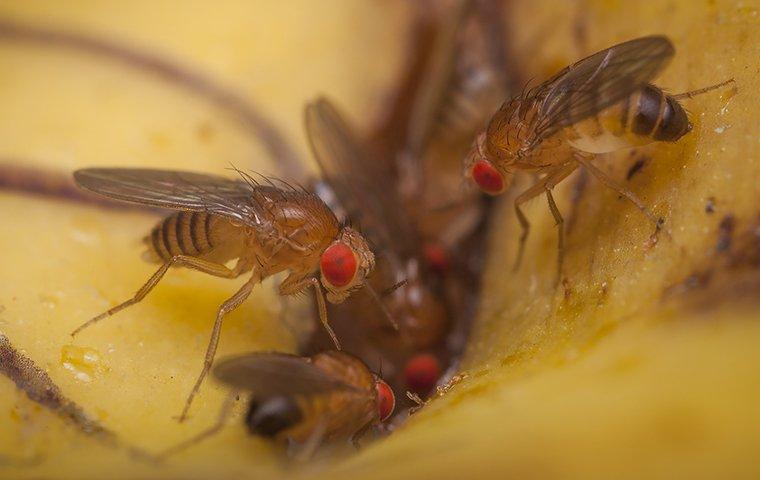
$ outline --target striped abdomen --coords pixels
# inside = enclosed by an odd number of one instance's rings
[[[686,113],[677,100],[654,85],[647,85],[637,90],[622,101],[604,110],[595,116],[567,127],[566,132],[569,143],[579,150],[591,153],[605,153],[620,149],[645,145],[656,141],[675,142],[692,129]]]
[[[200,256],[212,252],[216,243],[212,234],[216,224],[222,220],[216,216],[201,212],[189,212],[181,211],[173,214],[165,218],[154,227],[150,235],[145,238],[145,242],[151,252],[161,260],[167,261],[176,255]]]

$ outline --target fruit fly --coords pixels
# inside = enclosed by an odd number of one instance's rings
[[[321,99],[307,107],[306,122],[312,148],[324,174],[326,188],[317,189],[331,191],[352,218],[358,219],[379,256],[378,273],[373,280],[387,285],[404,277],[408,283],[389,297],[387,303],[402,325],[401,335],[387,330],[375,315],[357,298],[349,307],[360,312],[369,334],[356,330],[355,313],[345,315],[351,328],[341,333],[368,362],[378,362],[395,388],[406,388],[423,395],[431,391],[452,355],[463,342],[467,329],[466,315],[476,283],[467,281],[465,272],[472,264],[468,255],[457,249],[465,242],[470,243],[480,223],[484,209],[482,196],[461,190],[460,159],[476,130],[493,111],[493,103],[505,93],[504,70],[497,59],[503,56],[493,47],[501,44],[491,3],[462,0],[456,4],[433,29],[436,35],[430,52],[423,41],[409,63],[410,67],[389,118],[392,122],[380,127],[367,145],[360,142],[343,117],[329,101]],[[420,11],[423,26],[429,23],[429,11]],[[422,73],[416,65],[425,65]],[[457,261],[451,262],[453,250]]]
[[[494,104],[506,95],[511,79],[506,64],[502,6],[500,2],[473,0],[454,1],[439,12],[432,49],[426,53],[422,48],[411,60],[411,65],[424,64],[424,69],[415,86],[403,140],[395,152],[382,158],[393,163],[394,181],[407,216],[417,232],[421,246],[422,269],[430,271],[426,281],[433,285],[448,312],[449,321],[444,358],[450,362],[464,346],[477,300],[480,266],[485,227],[484,218],[490,203],[474,190],[461,188],[461,159],[476,132],[494,111]],[[424,395],[431,391],[443,369],[434,363],[428,352],[419,352],[407,361],[404,371],[405,381],[411,391]]]
[[[425,258],[435,270],[444,273],[462,259],[461,247],[479,227],[487,206],[475,191],[461,188],[461,159],[478,130],[494,112],[494,104],[507,94],[509,78],[505,64],[503,27],[500,23],[503,13],[498,2],[463,0],[457,2],[443,13],[432,50],[424,61],[426,66],[413,102],[404,145],[396,158],[401,195],[414,217],[423,238]]]
[[[280,295],[292,295],[314,288],[321,322],[338,349],[340,345],[328,322],[323,288],[330,303],[341,303],[355,290],[360,288],[374,267],[374,256],[361,234],[350,227],[341,225],[335,215],[319,197],[303,189],[262,177],[263,183],[247,173],[238,170],[239,180],[198,173],[145,169],[91,168],[76,171],[73,176],[79,187],[117,200],[177,210],[159,222],[145,239],[147,250],[146,259],[162,265],[132,298],[102,313],[77,328],[71,335],[142,300],[172,266],[192,268],[211,275],[231,279],[250,272],[250,279],[219,308],[201,372],[186,402],[180,420],[185,419],[191,403],[213,362],[224,316],[237,307],[249,296],[253,287],[269,276],[285,271],[290,273],[279,286]],[[231,269],[224,264],[237,260]]]
[[[165,451],[162,456],[174,454],[221,430],[239,392],[250,392],[250,404],[244,419],[249,433],[280,442],[293,442],[301,445],[307,451],[312,451],[320,444],[349,438],[357,446],[360,438],[369,428],[389,418],[394,409],[395,399],[393,391],[383,379],[376,375],[358,358],[340,351],[325,351],[310,357],[302,357],[278,352],[257,352],[221,360],[214,368],[214,377],[234,389],[226,400],[215,425],[193,438]]]
[[[461,0],[437,4],[437,16],[430,15],[430,5],[420,9],[414,35],[432,29],[431,41],[418,41],[408,63],[401,90],[388,118],[401,125],[397,134],[392,124],[380,127],[372,137],[374,146],[384,149],[384,160],[406,215],[416,231],[421,245],[421,264],[444,302],[450,319],[446,340],[446,357],[450,362],[464,347],[476,307],[486,226],[485,219],[490,202],[475,189],[462,189],[461,160],[477,131],[494,112],[496,103],[508,93],[512,78],[506,64],[503,1]],[[424,355],[410,360],[406,368],[408,384],[416,384],[420,379],[437,377],[442,369],[434,369]]]
[[[398,332],[384,328],[384,317],[376,308],[354,301],[344,316],[349,321],[340,326],[351,339],[350,343],[355,351],[360,351],[365,361],[385,360],[385,369],[390,368],[393,374],[389,377],[396,388],[405,388],[409,384],[401,380],[406,362],[421,350],[439,349],[448,327],[449,320],[443,300],[433,286],[422,263],[421,243],[400,201],[392,180],[368,150],[364,148],[344,118],[329,100],[321,98],[308,105],[305,110],[305,122],[308,140],[314,155],[321,168],[325,182],[349,216],[361,222],[363,231],[376,248],[379,258],[376,274],[372,279],[377,290],[382,285],[388,286],[403,280],[406,285],[386,295],[384,302],[393,317],[398,319],[400,328]],[[419,375],[420,378],[433,379],[433,383],[422,390],[428,390],[434,386],[440,366],[436,365],[432,375]],[[367,331],[357,332],[355,318],[361,317]]]
[[[633,203],[659,229],[663,221],[655,216],[635,194],[617,183],[592,164],[590,160],[596,155],[655,142],[675,142],[693,128],[679,101],[724,86],[733,80],[686,93],[671,95],[649,82],[668,64],[676,50],[665,36],[649,36],[628,41],[598,52],[571,65],[544,82],[505,102],[491,119],[486,129],[477,136],[469,153],[464,160],[465,176],[470,178],[485,192],[491,195],[501,194],[507,189],[518,171],[532,172],[542,177],[537,183],[516,197],[514,206],[522,231],[515,268],[519,267],[530,225],[521,208],[523,203],[541,194],[545,194],[559,230],[558,268],[561,272],[564,249],[563,219],[551,194],[552,188],[581,165],[603,183]]]

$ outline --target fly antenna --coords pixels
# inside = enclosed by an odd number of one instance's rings
[[[365,282],[364,285],[370,295],[376,302],[391,324],[396,331],[400,330],[399,326],[397,322],[388,308],[383,301],[381,297],[368,282]]]

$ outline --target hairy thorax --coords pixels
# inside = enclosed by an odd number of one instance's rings
[[[302,268],[315,268],[323,251],[334,241],[339,231],[338,221],[326,205],[312,195],[298,191],[273,191],[261,190],[254,193],[257,203],[262,206],[261,219],[262,228],[256,229],[246,228],[247,237],[246,241],[248,254],[265,276],[289,269],[294,270]]]
[[[148,248],[145,258],[153,262],[166,262],[176,255],[190,256],[221,264],[237,259],[242,261],[240,272],[255,269],[264,277],[286,270],[315,269],[321,254],[336,237],[339,230],[338,221],[329,209],[311,194],[296,190],[285,191],[273,188],[259,188],[252,193],[253,197],[250,225],[206,212],[177,212],[162,219],[144,240]]]

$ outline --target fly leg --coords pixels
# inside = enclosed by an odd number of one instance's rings
[[[655,226],[657,232],[660,230],[664,222],[664,219],[656,217],[637,196],[631,191],[620,185],[591,163],[589,159],[580,155],[575,155],[576,160],[594,176],[607,187],[612,189],[635,205]]]
[[[564,257],[564,242],[565,238],[564,225],[564,220],[556,204],[552,194],[551,189],[547,187],[545,191],[550,210],[555,220],[555,224],[558,231],[558,246],[557,269],[557,282],[560,279]]]
[[[376,292],[369,282],[365,282],[363,286],[377,304],[396,332],[401,331],[398,323],[389,309],[385,303],[382,298],[382,294]],[[394,286],[389,287],[394,289],[399,287]]]
[[[312,277],[309,282],[313,287],[315,291],[315,296],[317,303],[320,321],[332,340],[337,350],[341,350],[341,345],[328,320],[325,298],[318,280]]]
[[[735,83],[735,79],[732,78],[723,82],[709,86],[703,88],[674,95],[671,96],[675,99],[678,100],[685,98],[689,98],[690,99],[694,97],[708,92],[719,88],[727,85],[730,83]]]
[[[238,392],[234,391],[228,395],[223,404],[217,419],[214,425],[195,436],[165,450],[158,455],[159,460],[163,460],[170,456],[186,449],[218,433],[224,426],[231,412],[237,396]]]
[[[362,447],[360,442],[363,437],[369,430],[373,424],[374,412],[367,417],[362,427],[352,434],[349,440],[354,449],[358,451]]]
[[[224,316],[241,305],[250,294],[253,287],[261,281],[259,273],[254,273],[252,277],[231,297],[222,304],[219,308],[205,356],[203,367],[201,372],[192,390],[187,399],[182,412],[179,418],[179,422],[186,420],[188,412],[194,397],[197,393],[204,379],[212,365],[218,344],[221,329]]]
[[[530,224],[525,215],[520,208],[522,204],[544,192],[548,192],[561,181],[573,172],[577,167],[576,162],[571,162],[559,166],[549,171],[545,177],[515,198],[514,205],[516,214],[522,230],[519,241],[518,252],[513,271],[517,270],[521,264],[524,253],[525,245],[530,229]],[[562,224],[558,222],[558,227],[562,229]],[[560,232],[560,236],[564,235]]]
[[[208,274],[224,278],[237,278],[243,269],[243,265],[240,261],[233,270],[223,265],[193,257],[182,255],[178,255],[173,257],[162,265],[137,292],[134,297],[100,314],[81,325],[71,333],[72,337],[93,324],[139,302],[156,286],[171,266],[182,266],[195,269]]]
[[[279,290],[281,295],[290,295],[299,293],[310,287],[314,288],[318,312],[320,321],[332,340],[337,350],[341,350],[341,346],[339,341],[328,321],[326,304],[322,288],[318,280],[312,277],[308,278],[298,277],[300,276],[292,274],[281,283]]]
[[[521,264],[524,253],[525,244],[530,231],[530,223],[520,207],[524,203],[540,194],[545,188],[544,180],[542,180],[525,191],[516,197],[514,204],[516,215],[521,227],[521,234],[519,238],[518,252],[515,261],[513,268],[513,272],[517,271]]]
[[[407,390],[406,395],[410,400],[416,404],[409,409],[409,416],[413,415],[429,403],[430,399],[424,400],[417,394]]]

